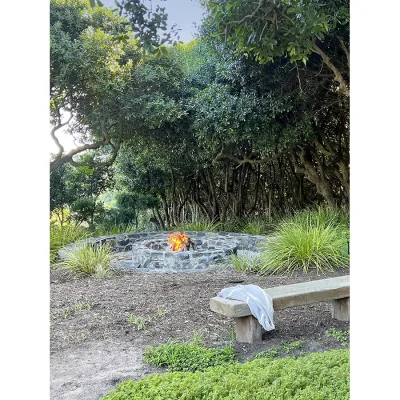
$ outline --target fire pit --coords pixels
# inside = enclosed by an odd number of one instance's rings
[[[179,247],[180,251],[173,251],[172,244],[175,240],[170,240],[170,232],[163,232],[138,232],[89,238],[68,245],[59,250],[58,255],[59,259],[67,259],[71,251],[81,244],[87,243],[92,246],[107,245],[111,248],[113,255],[111,263],[114,268],[125,270],[154,271],[198,271],[206,268],[216,261],[225,261],[230,254],[236,254],[241,251],[259,252],[258,243],[265,242],[266,237],[261,235],[255,235],[227,232],[209,232],[187,231],[183,233],[190,241],[185,242],[185,237],[179,239],[184,243],[183,250],[181,243]]]
[[[209,264],[232,254],[236,254],[239,243],[230,237],[224,237],[217,234],[207,236],[202,232],[191,232],[190,237],[184,233],[180,232],[174,232],[168,237],[166,233],[154,235],[151,239],[132,245],[132,261],[134,267],[151,270],[156,269],[179,270],[204,269]]]

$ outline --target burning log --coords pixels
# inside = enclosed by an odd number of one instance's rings
[[[185,234],[181,232],[174,232],[169,235],[169,237],[168,241],[170,244],[170,250],[173,251],[189,251],[191,246],[194,251],[195,249],[195,245],[193,241]]]

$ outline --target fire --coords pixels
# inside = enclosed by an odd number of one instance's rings
[[[170,244],[170,249],[173,251],[184,251],[185,249],[185,245],[187,245],[188,244],[190,240],[188,236],[181,232],[174,232],[169,235],[169,237],[168,241]]]

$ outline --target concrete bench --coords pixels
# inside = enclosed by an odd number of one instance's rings
[[[349,275],[307,282],[280,286],[265,289],[265,292],[269,294],[273,301],[273,307],[275,311],[291,307],[300,306],[319,302],[332,301],[332,317],[341,321],[349,321],[350,291],[350,284]],[[252,316],[249,307],[245,302],[217,297],[213,297],[210,301],[211,310],[222,315],[235,318],[235,325],[236,341],[243,343],[255,343],[261,341],[262,333],[262,327],[256,318]]]

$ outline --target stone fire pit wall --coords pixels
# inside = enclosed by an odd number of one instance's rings
[[[231,254],[235,254],[239,250],[257,251],[257,244],[261,241],[265,241],[266,237],[261,235],[251,235],[238,233],[224,232],[215,232],[183,231],[196,245],[196,251],[191,250],[183,252],[174,252],[167,250],[155,250],[148,247],[149,243],[159,243],[165,246],[168,241],[169,231],[150,232],[130,233],[97,237],[79,241],[69,245],[59,250],[58,255],[60,259],[65,259],[67,256],[66,250],[86,242],[92,245],[109,245],[113,253],[133,252],[131,261],[124,260],[114,265],[120,268],[132,270],[138,268],[143,270],[166,269],[172,270],[189,269],[201,269],[206,267],[210,263],[227,257]],[[157,248],[160,246],[153,246]]]

